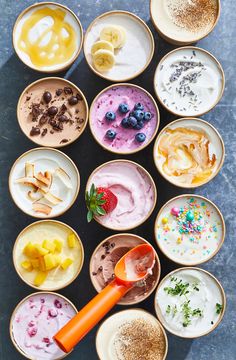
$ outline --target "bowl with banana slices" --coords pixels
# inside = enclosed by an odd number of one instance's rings
[[[111,11],[102,14],[93,20],[86,32],[84,42],[84,52],[86,60],[90,68],[99,76],[107,80],[115,82],[120,82],[127,81],[136,77],[142,73],[148,66],[153,56],[154,50],[154,41],[153,36],[150,30],[143,20],[137,16],[127,11]]]

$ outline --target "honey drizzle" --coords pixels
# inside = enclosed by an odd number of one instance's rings
[[[45,7],[34,11],[29,18],[24,22],[18,42],[19,49],[30,57],[32,64],[38,67],[46,67],[64,63],[70,60],[76,50],[76,33],[73,27],[68,23],[63,21],[67,13],[59,9],[52,9]],[[47,27],[37,39],[34,43],[31,43],[29,39],[29,31],[41,20],[49,15],[53,20],[53,24]],[[51,35],[50,39],[46,45],[40,46],[40,44],[43,40],[51,31]],[[62,33],[62,29],[65,29],[68,35],[67,37],[64,37]],[[57,49],[52,48],[57,44],[59,45]]]

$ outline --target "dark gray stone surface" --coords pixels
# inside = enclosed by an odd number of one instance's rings
[[[236,360],[236,311],[235,293],[236,283],[235,279],[236,267],[235,257],[236,177],[235,169],[236,139],[236,104],[235,87],[236,79],[235,70],[236,36],[235,30],[236,18],[236,0],[223,0],[221,18],[215,30],[205,39],[199,42],[198,46],[205,48],[214,54],[222,64],[226,74],[226,86],[224,95],[221,101],[209,114],[202,116],[219,130],[224,140],[226,148],[226,157],[224,165],[218,176],[208,184],[194,192],[206,196],[219,206],[225,218],[227,229],[226,240],[218,255],[202,267],[210,271],[221,281],[227,296],[227,309],[223,321],[215,331],[207,336],[196,340],[185,340],[169,335],[169,351],[168,360]],[[30,83],[44,75],[29,69],[21,63],[13,51],[11,43],[11,32],[16,16],[27,6],[34,2],[29,0],[16,1],[12,0],[0,0],[0,123],[0,266],[0,289],[1,293],[0,306],[0,360],[24,359],[15,350],[10,341],[8,330],[10,315],[17,303],[24,297],[34,291],[18,278],[12,263],[12,249],[17,234],[27,225],[35,220],[23,214],[13,203],[8,192],[8,174],[11,166],[17,157],[34,146],[23,134],[18,127],[16,116],[16,107],[18,98],[22,90]],[[64,215],[58,218],[76,229],[82,238],[85,250],[85,261],[81,275],[73,284],[61,292],[75,303],[79,309],[95,294],[88,275],[89,259],[96,245],[113,232],[100,227],[96,222],[88,226],[86,222],[86,211],[83,198],[86,181],[91,171],[99,164],[119,157],[103,150],[96,144],[87,128],[82,137],[75,143],[62,150],[76,162],[81,174],[81,186],[80,193],[75,205]],[[106,11],[121,9],[132,11],[146,21],[155,36],[156,50],[152,63],[143,74],[131,82],[143,86],[154,95],[153,86],[153,77],[155,68],[161,57],[174,47],[159,38],[150,21],[148,0],[115,0],[107,1],[97,0],[61,1],[77,13],[85,29],[96,16]],[[153,225],[158,210],[169,198],[185,192],[164,181],[153,166],[152,145],[138,154],[125,157],[141,163],[154,177],[159,193],[157,206],[151,218],[142,226],[132,232],[145,237],[155,245],[153,238]],[[90,103],[97,93],[110,83],[99,78],[90,71],[81,53],[73,67],[66,73],[58,74],[69,79],[80,87]],[[92,360],[97,359],[94,343],[96,328],[78,346],[68,359]],[[162,277],[176,266],[159,253],[162,265]],[[161,107],[161,128],[175,118]],[[139,305],[153,313],[153,295]],[[120,305],[112,311],[123,309]]]

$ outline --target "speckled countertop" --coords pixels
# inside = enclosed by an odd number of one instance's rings
[[[217,204],[222,211],[225,218],[227,230],[226,240],[218,255],[201,267],[211,271],[221,282],[227,294],[227,309],[223,321],[215,331],[207,336],[196,340],[185,340],[169,335],[169,349],[168,360],[236,360],[236,263],[235,259],[236,185],[235,159],[236,149],[236,94],[235,90],[236,78],[235,72],[236,36],[236,2],[232,0],[222,0],[222,12],[220,20],[214,31],[208,37],[197,44],[215,55],[223,66],[226,77],[226,86],[224,95],[221,101],[209,114],[202,116],[219,130],[224,140],[226,149],[226,157],[224,165],[218,176],[208,184],[194,191],[205,196]],[[12,249],[17,234],[27,225],[35,220],[22,213],[11,200],[8,191],[8,174],[11,166],[17,157],[34,146],[23,134],[18,127],[16,116],[16,106],[19,95],[26,86],[43,75],[29,69],[21,63],[12,49],[11,40],[12,27],[17,15],[27,6],[34,2],[29,0],[16,1],[10,0],[0,0],[1,15],[0,28],[0,121],[1,125],[0,138],[0,281],[1,294],[0,299],[0,360],[13,360],[24,359],[14,348],[10,340],[8,330],[10,315],[17,303],[24,297],[33,291],[18,278],[12,263]],[[81,174],[81,190],[76,204],[64,215],[58,218],[76,229],[81,237],[85,248],[85,261],[82,272],[76,281],[61,292],[75,303],[78,308],[82,307],[95,293],[88,275],[89,259],[96,245],[113,232],[103,228],[95,222],[87,226],[86,221],[86,212],[83,195],[87,178],[93,169],[101,163],[118,157],[104,150],[96,144],[87,128],[80,140],[62,150],[76,162]],[[85,30],[90,22],[98,15],[106,11],[120,9],[132,11],[146,21],[154,34],[156,46],[154,58],[148,69],[140,76],[131,82],[143,86],[154,95],[153,86],[153,77],[156,66],[161,57],[174,47],[159,38],[150,20],[148,0],[113,0],[109,2],[100,0],[86,0],[80,1],[69,0],[60,2],[72,8],[79,17]],[[153,243],[153,225],[158,209],[169,199],[185,191],[166,183],[157,172],[153,164],[152,145],[138,154],[125,157],[141,163],[154,177],[159,193],[157,206],[151,218],[143,225],[133,231]],[[81,53],[75,64],[65,73],[58,74],[67,78],[79,86],[85,94],[90,105],[96,94],[109,84],[91,72]],[[77,347],[67,359],[93,360],[97,359],[94,340],[96,329],[94,329]],[[162,276],[176,267],[159,252],[162,265]],[[161,128],[176,118],[161,107]],[[153,295],[139,305],[153,313]],[[124,307],[118,306],[113,311],[119,310]],[[91,159],[92,151],[95,155]]]

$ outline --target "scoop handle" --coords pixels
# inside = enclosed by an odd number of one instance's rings
[[[123,297],[132,286],[132,284],[122,284],[118,283],[116,279],[115,279],[109,284],[87,304],[61,329],[54,335],[54,339],[59,347],[66,353],[70,352],[79,341],[101,320],[111,308],[115,306],[119,300]]]

